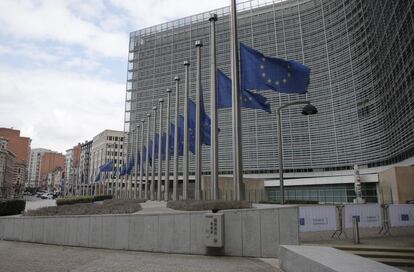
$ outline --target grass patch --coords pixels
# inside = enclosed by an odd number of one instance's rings
[[[216,210],[239,209],[251,208],[251,204],[246,201],[227,201],[223,200],[211,201],[203,200],[199,201],[193,200],[181,200],[177,201],[167,201],[167,207],[173,209],[177,210],[190,211],[195,211]]]
[[[41,208],[34,210],[30,210],[24,213],[24,216],[50,216],[73,215],[83,215],[106,214],[125,214],[132,213],[142,210],[140,203],[146,202],[143,200],[129,200],[115,199],[111,199],[106,201],[105,199],[103,203],[79,203],[70,205],[66,205],[46,207]]]

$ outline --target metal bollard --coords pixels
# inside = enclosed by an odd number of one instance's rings
[[[354,244],[360,244],[360,240],[359,225],[359,215],[358,217],[354,217],[352,218],[353,224],[353,234]]]

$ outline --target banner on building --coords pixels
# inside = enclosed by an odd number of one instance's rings
[[[353,205],[352,204],[348,205],[345,205],[345,228],[352,228],[353,224],[353,218],[359,218],[359,227],[366,228],[381,227],[382,223],[382,217],[381,206],[378,204],[357,204]]]
[[[390,205],[389,206],[389,218],[391,226],[392,227],[414,226],[414,204],[392,204]]]
[[[325,231],[336,230],[336,215],[335,206],[311,206],[307,207],[299,207],[299,223],[301,232],[306,232]]]

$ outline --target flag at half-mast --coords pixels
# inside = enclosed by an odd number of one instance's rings
[[[217,100],[218,108],[232,108],[232,84],[231,79],[226,76],[221,70],[217,69],[217,92],[218,98]],[[246,90],[241,90],[241,107],[255,109],[259,109],[271,113],[271,109],[270,105],[267,101],[267,98],[258,93],[254,93],[250,91]]]
[[[284,93],[297,93],[302,94],[306,93],[309,85],[310,77],[310,68],[305,65],[295,61],[266,56],[260,52],[251,48],[240,42],[240,59],[241,81],[241,90],[272,90]]]

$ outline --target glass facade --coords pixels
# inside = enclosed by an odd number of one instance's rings
[[[392,163],[414,155],[414,93],[413,89],[414,67],[414,1],[358,0],[307,0],[263,1],[254,0],[238,3],[238,21],[240,41],[268,55],[299,61],[311,67],[311,82],[307,95],[291,95],[268,91],[263,92],[270,102],[274,113],[270,114],[250,109],[242,109],[243,168],[245,173],[275,173],[278,166],[276,108],[285,102],[308,99],[318,108],[319,114],[312,116],[302,116],[300,108],[292,107],[283,111],[282,115],[284,158],[284,167],[287,172],[302,172],[352,169],[353,165],[376,166]],[[210,110],[209,77],[209,18],[211,13],[217,13],[217,66],[230,77],[230,36],[229,7],[220,9],[132,32],[130,38],[125,113],[125,131],[130,131],[128,154],[135,149],[136,126],[158,103],[159,98],[166,98],[166,88],[175,88],[174,76],[184,79],[184,60],[190,61],[190,97],[195,98],[195,75],[196,53],[194,43],[197,39],[202,41],[202,85],[206,111]],[[231,109],[222,109],[218,111],[219,127],[219,173],[232,174]],[[203,172],[208,173],[210,168],[209,147],[203,146]],[[184,80],[180,82],[180,113],[183,113]],[[174,118],[174,94],[171,100],[171,123]],[[190,156],[190,170],[194,171],[194,159]],[[166,111],[164,102],[164,121]],[[163,125],[165,131],[166,121]]]
[[[348,203],[352,203],[356,197],[353,184],[341,184],[337,185],[302,186],[286,187],[285,190],[285,199],[288,201],[302,200],[307,201],[316,201],[322,204]],[[369,203],[377,203],[377,189],[375,183],[362,183],[362,198]],[[270,202],[275,201],[280,201],[281,193],[279,187],[274,187],[265,189],[266,196],[266,200]]]

